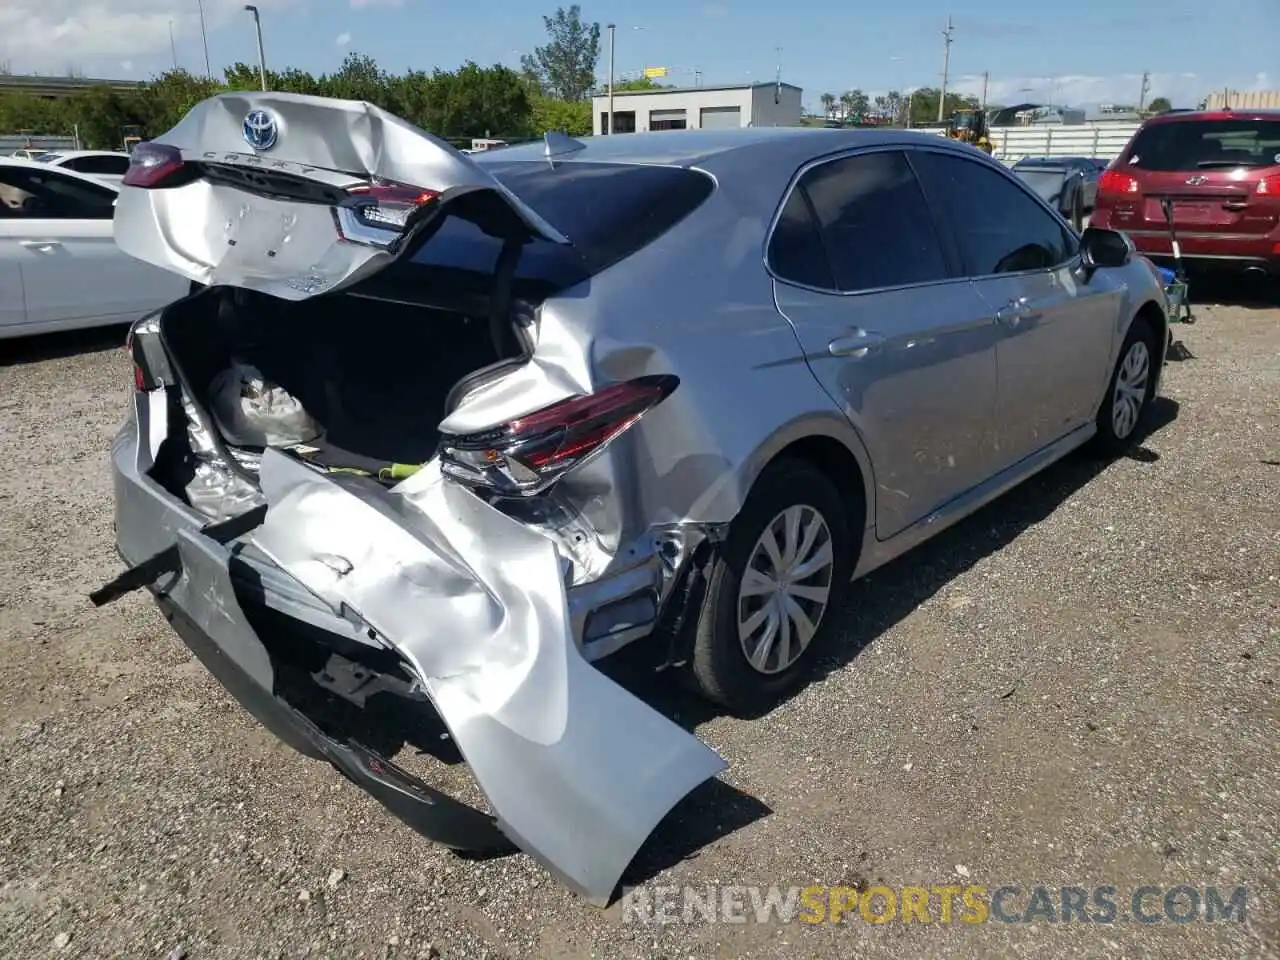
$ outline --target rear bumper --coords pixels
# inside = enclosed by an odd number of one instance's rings
[[[1183,260],[1208,267],[1216,266],[1225,269],[1243,269],[1258,267],[1280,275],[1280,234],[1214,234],[1178,231],[1179,254]],[[1137,251],[1157,262],[1167,263],[1173,259],[1172,243],[1167,231],[1143,230],[1126,230]],[[1092,225],[1102,228],[1109,227],[1105,219],[1096,217]]]
[[[388,810],[425,837],[450,848],[479,853],[498,853],[514,851],[516,847],[500,830],[495,819],[436,790],[377,753],[352,740],[339,740],[321,731],[306,715],[285,701],[239,664],[191,617],[169,599],[159,595],[156,602],[173,629],[206,668],[242,706],[279,739],[308,757],[329,761],[341,773],[381,802]],[[248,638],[260,647],[262,658],[268,654],[258,641]]]

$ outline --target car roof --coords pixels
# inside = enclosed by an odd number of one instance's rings
[[[115,183],[63,167],[57,167],[57,175],[63,176],[82,181],[95,186],[105,188],[114,192],[118,192],[119,188]],[[25,168],[47,173],[50,169],[50,164],[44,162],[9,156],[0,157],[0,166]]]
[[[47,153],[62,158],[70,158],[90,156],[102,156],[127,157],[130,155],[122,151],[90,150],[51,150]]]
[[[922,144],[947,148],[974,149],[939,136],[900,129],[836,129],[817,127],[750,127],[738,129],[641,132],[576,138],[583,148],[554,158],[555,162],[603,162],[701,166],[731,154],[746,151],[762,159],[813,156],[872,146]],[[472,154],[472,159],[483,165],[513,161],[546,160],[544,141],[535,141]]]
[[[1203,111],[1181,111],[1159,114],[1147,119],[1143,125],[1155,125],[1168,123],[1207,122],[1230,120],[1261,120],[1280,121],[1280,110],[1207,110]]]

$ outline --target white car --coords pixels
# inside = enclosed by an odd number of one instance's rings
[[[44,163],[93,176],[96,179],[106,180],[117,184],[121,182],[129,166],[130,160],[129,154],[121,152],[82,150],[55,150],[42,153],[32,158]]]
[[[130,322],[189,293],[189,284],[175,275],[132,258],[119,249],[113,235],[113,216],[118,187],[84,174],[29,160],[0,156],[0,339],[62,330]]]

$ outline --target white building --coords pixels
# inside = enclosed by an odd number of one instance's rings
[[[765,83],[614,92],[614,130],[618,133],[645,131],[799,125],[802,115],[801,88],[785,83]],[[609,98],[607,94],[593,98],[593,133],[598,136],[608,131]]]

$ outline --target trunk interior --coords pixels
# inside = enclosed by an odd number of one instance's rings
[[[164,344],[202,409],[210,411],[210,389],[216,377],[237,362],[253,365],[268,380],[295,397],[323,432],[306,444],[316,450],[309,458],[329,466],[375,467],[392,463],[418,464],[432,457],[440,440],[437,428],[463,387],[528,356],[522,337],[516,332],[515,310],[496,322],[483,314],[374,299],[343,293],[292,302],[236,288],[211,288],[170,307],[161,325]]]

